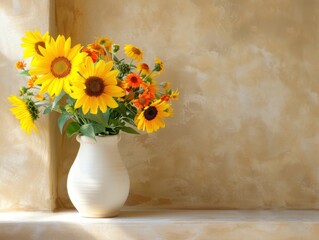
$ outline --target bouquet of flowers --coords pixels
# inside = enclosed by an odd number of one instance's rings
[[[107,37],[98,38],[96,41],[85,46],[79,44],[72,47],[70,38],[60,35],[55,39],[46,32],[43,36],[38,30],[26,32],[26,36],[22,38],[24,51],[23,58],[28,59],[30,67],[27,67],[26,61],[17,61],[16,67],[22,75],[28,78],[26,85],[20,88],[19,96],[14,95],[7,97],[14,107],[9,110],[20,120],[20,125],[23,130],[30,134],[32,130],[39,132],[35,122],[42,114],[47,114],[53,111],[59,112],[58,125],[61,132],[64,128],[68,137],[79,134],[94,138],[98,136],[115,135],[121,131],[136,134],[140,130],[151,133],[165,127],[164,119],[171,116],[173,112],[170,102],[179,98],[179,90],[171,91],[169,82],[159,82],[155,80],[164,69],[162,61],[156,57],[152,66],[142,61],[144,52],[137,47],[129,44],[124,46],[123,58],[118,57],[120,46]]]

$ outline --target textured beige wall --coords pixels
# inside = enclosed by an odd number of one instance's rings
[[[124,135],[120,143],[121,154],[129,170],[131,181],[131,191],[127,204],[141,206],[208,208],[319,208],[319,53],[318,49],[319,35],[319,1],[277,0],[240,1],[222,0],[166,0],[156,1],[140,0],[134,1],[122,0],[114,1],[56,0],[57,31],[72,37],[74,43],[88,43],[98,36],[109,36],[120,44],[129,43],[135,44],[145,51],[146,61],[158,56],[166,63],[166,70],[160,79],[169,81],[183,93],[175,106],[175,117],[169,120],[166,128],[155,134],[138,136]],[[78,147],[76,141],[63,138],[57,140],[59,151],[58,190],[60,205],[69,206],[65,185],[66,176]]]
[[[50,210],[53,203],[50,177],[52,174],[50,171],[50,149],[49,144],[50,140],[48,132],[49,125],[47,118],[43,118],[38,124],[40,134],[33,134],[30,136],[22,132],[19,125],[19,121],[14,118],[9,110],[11,105],[6,98],[12,94],[18,94],[20,86],[26,84],[26,79],[18,75],[18,71],[14,67],[15,62],[21,59],[23,50],[20,46],[21,42],[21,38],[27,30],[31,30],[38,29],[43,32],[47,31],[49,27],[50,9],[50,0],[0,0],[0,27],[1,31],[0,42],[0,63],[1,81],[0,108],[1,115],[0,128],[2,136],[0,143],[0,211],[17,210]]]

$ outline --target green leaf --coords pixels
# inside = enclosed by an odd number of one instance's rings
[[[50,114],[48,113],[52,112],[52,110],[51,105],[47,107],[46,107],[43,112],[43,114]]]
[[[105,131],[105,127],[99,124],[97,124],[93,123],[92,126],[93,124],[94,132],[95,134],[99,134],[104,132]]]
[[[69,98],[66,100],[67,104],[72,105],[74,104],[75,100],[71,98]]]
[[[85,118],[93,121],[100,124],[101,125],[105,127],[108,127],[108,117],[107,119],[105,118],[103,113],[100,111],[96,114],[92,114],[88,113],[85,115],[84,116]]]
[[[111,111],[110,112],[110,108],[109,107],[105,113],[103,113],[103,118],[104,118],[106,123],[108,124]]]
[[[20,75],[25,76],[32,76],[29,74],[29,70],[25,70],[21,72],[20,71]]]
[[[125,132],[133,134],[141,134],[134,129],[130,127],[125,126],[120,129],[124,132]]]
[[[110,125],[112,128],[117,127],[123,127],[125,123],[121,123],[123,122],[119,119],[111,119],[109,120],[110,124]]]
[[[63,112],[58,119],[58,126],[61,134],[63,129],[63,128],[66,122],[70,119],[71,119],[72,116],[67,113],[68,112]]]
[[[65,93],[62,89],[62,92],[57,96],[55,98],[52,105],[52,109],[54,109],[58,103],[62,98],[65,94]]]
[[[122,118],[122,119],[129,124],[130,124],[134,126],[136,126],[136,124],[133,119],[132,119],[128,117],[126,117]]]
[[[92,125],[93,124],[84,124],[86,125],[82,125],[80,128],[80,132],[85,136],[91,137],[91,138],[95,139],[95,135],[94,128]]]
[[[122,115],[122,116],[126,116],[126,107],[123,105],[125,104],[119,103],[119,106],[114,110],[116,111]]]
[[[66,133],[68,137],[70,137],[75,134],[79,132],[81,125],[80,127],[79,123],[75,122],[71,122],[70,125],[69,123],[66,129]]]

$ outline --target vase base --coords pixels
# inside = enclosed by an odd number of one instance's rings
[[[85,213],[79,213],[80,216],[84,218],[113,218],[118,216],[119,215],[119,211],[116,211],[112,212],[99,214]]]

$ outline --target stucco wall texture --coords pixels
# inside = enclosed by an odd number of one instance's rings
[[[137,0],[133,1],[123,0],[67,0],[28,0],[1,0],[0,5],[0,26],[3,34],[0,38],[0,63],[2,90],[0,109],[2,119],[0,126],[3,136],[0,141],[0,210],[25,209],[29,210],[36,209],[47,210],[53,208],[56,188],[58,207],[71,207],[66,188],[66,178],[79,146],[75,139],[68,139],[57,131],[57,122],[43,118],[38,124],[41,134],[29,136],[21,133],[18,123],[9,111],[8,95],[17,93],[17,86],[22,84],[24,80],[15,74],[14,63],[22,57],[21,38],[27,30],[40,29],[43,33],[50,28],[50,20],[55,18],[56,32],[72,37],[72,44],[86,44],[101,36],[108,36],[121,45],[131,43],[145,51],[145,60],[149,62],[158,56],[164,61],[165,69],[159,80],[172,82],[172,87],[181,90],[180,100],[174,103],[174,117],[166,121],[167,127],[153,134],[136,136],[123,134],[120,143],[120,151],[130,174],[131,188],[127,205],[142,207],[232,209],[290,208],[297,209],[319,209],[319,53],[317,48],[319,33],[319,1],[275,0],[240,1],[222,0],[163,0],[159,1]],[[50,2],[55,4],[55,14],[51,15],[54,8]]]
[[[256,1],[204,0],[168,0],[154,1],[142,0],[132,1],[122,0],[114,1],[56,0],[56,21],[58,32],[72,37],[73,44],[80,43],[86,44],[101,36],[108,36],[119,44],[132,43],[145,51],[145,61],[153,61],[153,57],[159,57],[164,61],[165,71],[159,79],[172,82],[172,87],[181,90],[180,100],[174,104],[174,117],[168,121],[166,128],[154,134],[137,136],[123,135],[120,144],[120,150],[131,177],[131,190],[127,205],[138,206],[227,209],[262,208],[281,208],[310,209],[319,208],[319,76],[318,70],[319,54],[317,47],[319,40],[319,1],[263,0]],[[59,156],[58,163],[58,201],[61,206],[70,206],[65,186],[66,176],[79,146],[76,142],[57,135]]]

